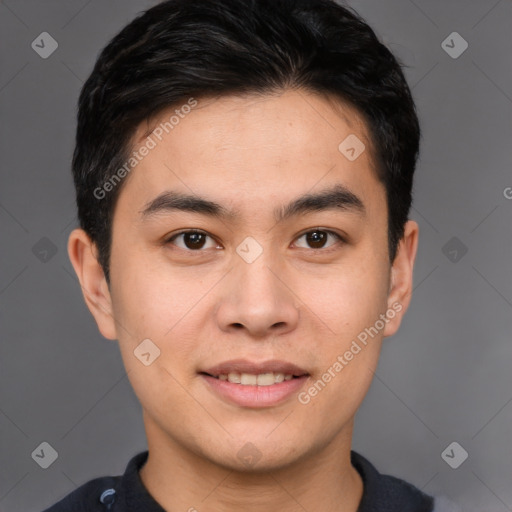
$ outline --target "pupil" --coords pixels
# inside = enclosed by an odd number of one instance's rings
[[[322,247],[325,241],[325,233],[318,231],[312,231],[307,235],[308,237],[308,243],[314,247],[315,248]],[[315,245],[317,243],[318,247]]]
[[[188,248],[200,248],[204,245],[204,238],[202,239],[200,238],[205,236],[201,233],[185,233],[185,244],[186,244]],[[191,247],[189,245],[186,241],[191,241]]]

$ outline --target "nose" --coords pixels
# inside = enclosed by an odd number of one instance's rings
[[[297,299],[293,292],[293,285],[281,266],[267,257],[265,250],[256,261],[249,263],[241,259],[235,262],[233,270],[226,276],[226,281],[220,303],[216,310],[217,319],[220,329],[226,332],[246,330],[247,334],[255,338],[264,338],[272,335],[283,334],[296,328],[300,315],[300,310],[296,305]]]

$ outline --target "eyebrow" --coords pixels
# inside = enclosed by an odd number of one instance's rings
[[[318,193],[312,194],[306,194],[295,199],[286,205],[275,209],[273,213],[277,223],[298,215],[327,210],[339,210],[357,214],[361,217],[366,216],[366,209],[362,200],[355,194],[343,185],[337,184]],[[189,195],[174,191],[165,191],[152,200],[148,202],[140,212],[142,219],[146,220],[159,214],[172,211],[181,211],[202,214],[210,217],[228,220],[234,220],[240,216],[239,211],[227,209],[222,205],[210,200],[194,195]]]

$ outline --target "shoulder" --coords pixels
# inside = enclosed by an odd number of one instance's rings
[[[424,493],[410,483],[395,477],[381,474],[377,470],[367,459],[353,451],[351,455],[352,464],[360,474],[362,478],[364,487],[363,495],[359,510],[361,512],[393,512],[397,511],[406,512],[432,512],[434,504],[434,498]]]
[[[120,512],[127,509],[127,503],[134,504],[140,506],[135,510],[162,510],[151,497],[145,488],[139,476],[139,471],[148,458],[148,451],[143,451],[133,456],[128,463],[124,475],[114,476],[107,476],[93,479],[82,485],[55,504],[42,512],[114,512],[114,506],[116,511]]]
[[[42,512],[106,512],[110,509],[109,505],[112,501],[113,490],[118,486],[121,480],[121,476],[116,477],[108,476],[94,479],[80,486],[61,500],[49,508],[46,509]]]

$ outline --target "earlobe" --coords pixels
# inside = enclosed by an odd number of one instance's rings
[[[404,230],[404,235],[398,246],[396,256],[391,269],[390,286],[387,303],[388,309],[386,314],[389,320],[384,331],[384,337],[392,336],[397,332],[403,317],[411,301],[413,284],[413,273],[419,238],[419,226],[415,221],[409,220],[406,224]]]
[[[97,253],[95,245],[85,231],[81,229],[76,229],[71,232],[68,241],[68,254],[79,281],[85,301],[95,320],[101,333],[105,338],[113,340],[117,338],[113,313],[112,302],[110,293],[103,270],[97,259]]]

